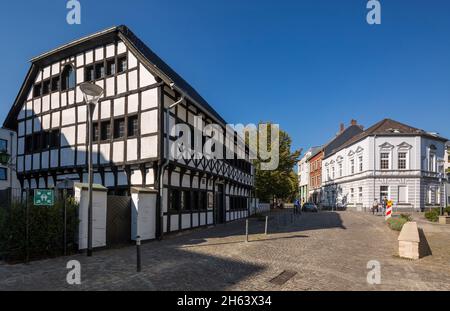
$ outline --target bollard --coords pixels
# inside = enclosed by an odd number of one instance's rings
[[[247,218],[246,223],[246,243],[250,242],[249,241],[249,221]]]
[[[141,237],[139,236],[138,235],[136,239],[137,255],[137,271],[138,273],[141,272]]]
[[[265,231],[265,235],[268,235],[268,222],[269,216],[266,216]]]

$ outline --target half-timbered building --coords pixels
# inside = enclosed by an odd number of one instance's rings
[[[87,182],[88,111],[79,84],[86,82],[96,83],[104,89],[104,93],[94,113],[94,182],[106,186],[110,194],[129,196],[132,187],[143,187],[161,191],[161,199],[157,202],[162,217],[157,217],[159,232],[171,232],[231,221],[248,216],[249,206],[253,191],[253,169],[248,157],[248,147],[239,150],[238,136],[234,137],[235,154],[247,154],[243,159],[188,159],[181,161],[171,160],[163,176],[164,187],[160,190],[158,179],[164,162],[165,114],[171,105],[183,98],[183,102],[170,111],[170,124],[187,123],[193,130],[195,117],[200,117],[203,125],[219,124],[226,133],[226,122],[192,87],[153,52],[125,26],[118,26],[75,41],[43,54],[31,60],[31,67],[5,122],[5,127],[17,130],[17,174],[24,189],[51,188],[63,181]]]

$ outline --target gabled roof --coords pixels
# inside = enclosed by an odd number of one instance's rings
[[[425,131],[399,122],[391,119],[385,119],[375,124],[366,130],[350,139],[339,147],[332,150],[329,156],[355,143],[360,141],[365,138],[371,136],[420,136],[447,142],[448,140],[436,134],[430,133]]]
[[[322,150],[323,146],[315,146],[317,147],[312,147],[308,149],[308,150],[303,156],[300,160],[301,162],[308,154],[309,153],[313,154],[315,155]],[[309,157],[306,159],[308,161],[311,156],[307,156]]]
[[[17,116],[28,95],[28,92],[33,84],[36,76],[40,69],[58,61],[77,54],[83,51],[105,44],[113,42],[117,39],[121,40],[132,50],[136,53],[139,60],[155,75],[165,82],[169,86],[173,85],[178,92],[184,94],[186,98],[197,104],[199,108],[204,110],[211,114],[215,121],[226,124],[225,120],[219,115],[197,91],[146,45],[127,27],[123,25],[117,27],[113,27],[82,38],[69,43],[36,57],[31,60],[31,67],[15,101],[4,123],[5,127],[15,129]]]
[[[327,157],[334,149],[338,148],[348,141],[350,139],[363,132],[363,128],[359,125],[351,125],[343,131],[343,132],[339,134],[327,144],[325,145],[324,150],[324,157]]]
[[[326,157],[336,148],[338,148],[343,144],[353,137],[363,132],[363,130],[362,126],[358,125],[351,125],[332,139],[326,144],[324,146],[318,147],[317,148],[311,155],[308,159],[308,161],[322,151],[324,152],[324,157]]]

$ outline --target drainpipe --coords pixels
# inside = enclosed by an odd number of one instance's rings
[[[169,134],[170,111],[185,100],[185,95],[183,92],[180,99],[168,108],[165,114],[165,132],[164,141],[164,162],[160,168],[159,181],[159,188],[158,192],[160,211],[159,209],[160,225],[160,235],[162,239],[164,231],[163,227],[164,223],[162,204],[163,191],[164,187],[164,181],[163,179],[165,171],[169,164],[170,163],[169,148],[170,132]],[[171,88],[174,89],[175,84],[171,84]],[[165,109],[164,105],[161,109]]]
[[[374,135],[373,149],[373,158],[374,156],[373,163],[373,200],[372,205],[376,198],[376,165],[377,161],[376,160],[376,141],[377,135]]]

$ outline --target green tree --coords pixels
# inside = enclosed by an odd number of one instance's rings
[[[276,199],[286,200],[291,201],[298,196],[298,183],[297,176],[294,170],[296,163],[298,163],[301,152],[301,150],[292,151],[292,140],[287,132],[280,130],[279,137],[279,164],[277,170],[261,170],[261,159],[256,160],[254,163],[256,171],[255,174],[255,184],[256,196],[261,200],[267,202]],[[271,150],[271,140],[270,142],[271,124],[268,127],[268,150]]]

